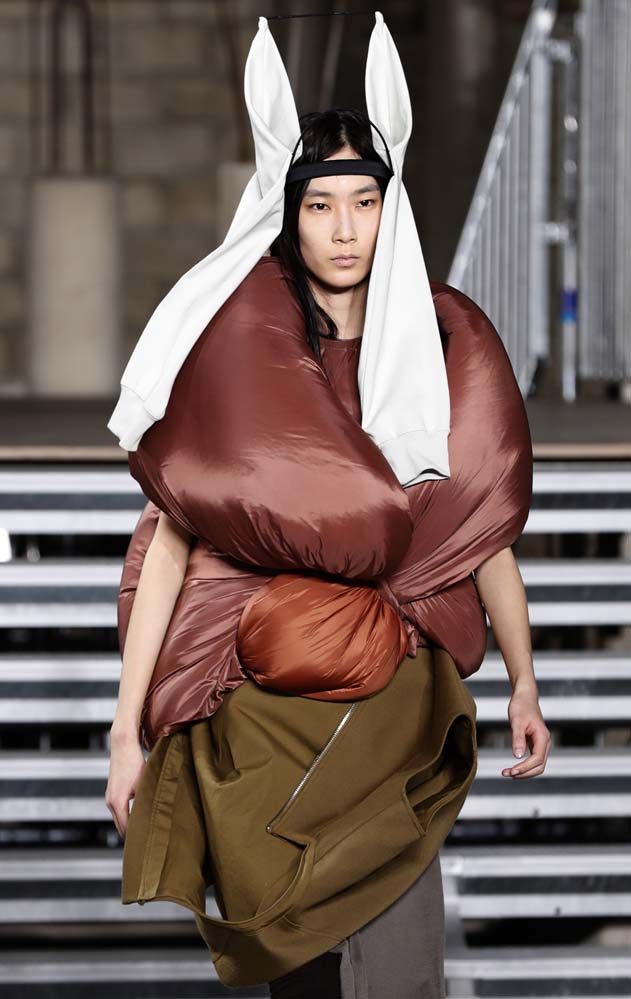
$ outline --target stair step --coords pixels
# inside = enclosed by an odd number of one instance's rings
[[[500,770],[517,763],[509,749],[483,748],[479,750],[477,773],[457,820],[479,819],[562,817],[627,817],[631,812],[631,748],[558,748],[549,757],[544,773],[535,778],[525,779],[503,777]],[[0,757],[0,779],[3,795],[0,799],[0,821],[82,821],[113,822],[103,798],[110,764],[106,753],[75,751],[36,752],[6,751]]]

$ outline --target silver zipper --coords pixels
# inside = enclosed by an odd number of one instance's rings
[[[273,825],[286,811],[291,805],[329,749],[361,702],[355,701],[342,718],[325,744],[315,757],[298,784],[294,789],[289,797],[270,821],[266,828],[269,833]]]

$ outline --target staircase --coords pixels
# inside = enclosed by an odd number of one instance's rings
[[[513,761],[506,710],[510,692],[506,671],[489,629],[489,648],[483,667],[467,681],[478,708],[479,769],[470,793],[441,853],[446,909],[448,995],[461,997],[616,996],[631,995],[631,562],[631,461],[535,461],[533,509],[515,551],[527,590],[540,704],[554,742],[544,775],[526,780],[503,779],[501,769]],[[141,997],[266,996],[266,987],[228,991],[219,981],[189,911],[171,902],[123,906],[119,900],[122,847],[104,799],[109,763],[108,734],[116,702],[120,664],[116,632],[116,599],[124,553],[145,500],[121,460],[109,462],[5,462],[0,468],[0,780],[0,932],[0,998],[44,995]],[[210,894],[207,911],[219,916]]]

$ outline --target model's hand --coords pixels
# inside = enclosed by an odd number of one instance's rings
[[[526,746],[530,749],[530,756],[520,762],[502,770],[502,775],[506,776],[527,778],[539,775],[544,771],[551,744],[551,736],[542,716],[536,691],[519,689],[514,691],[508,705],[508,716],[512,731],[512,746],[514,755],[525,752]]]
[[[134,797],[140,776],[145,763],[141,745],[139,739],[132,735],[119,735],[112,732],[109,776],[105,796],[106,804],[112,815],[119,835],[125,838],[129,816],[129,801]]]

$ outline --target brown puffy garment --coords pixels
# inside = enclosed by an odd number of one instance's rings
[[[162,510],[195,536],[183,585],[155,666],[141,716],[141,739],[150,750],[159,737],[215,713],[225,694],[249,679],[287,694],[330,700],[361,700],[386,686],[407,654],[414,656],[418,645],[438,645],[452,656],[462,678],[478,670],[486,652],[486,617],[472,575],[478,565],[520,537],[532,499],[532,446],[525,407],[505,347],[488,317],[467,295],[443,283],[430,283],[444,350],[451,402],[450,479],[429,480],[403,489],[379,448],[361,426],[357,373],[361,341],[321,340],[322,368],[308,345],[302,311],[289,278],[276,258],[263,257],[203,331],[177,374],[165,416],[145,432],[136,451],[128,454],[130,471],[149,500],[132,536],[123,568],[118,605],[119,642],[122,653],[142,563]]]

